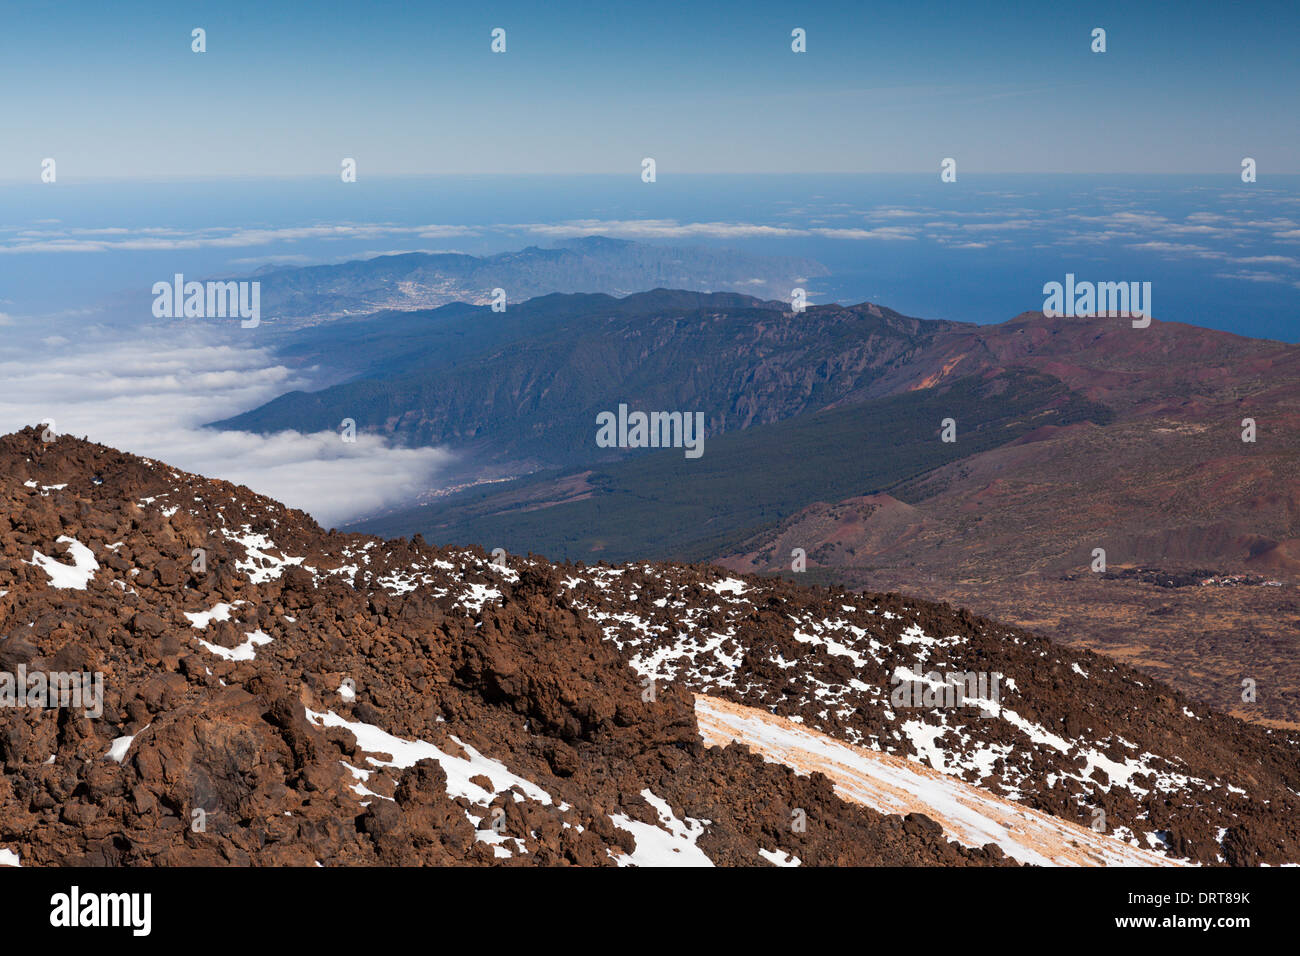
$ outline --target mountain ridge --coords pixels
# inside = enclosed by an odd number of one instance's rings
[[[353,326],[361,337],[383,336],[382,354],[401,352],[400,364],[312,393],[292,392],[256,409],[211,425],[260,433],[336,429],[344,416],[355,420],[357,428],[406,445],[446,444],[473,450],[476,460],[526,462],[533,468],[622,456],[620,451],[596,452],[590,426],[596,414],[623,401],[642,408],[703,410],[710,435],[832,406],[898,363],[951,324],[915,319],[874,305],[813,307],[796,314],[781,304],[733,295],[658,290],[612,301],[592,296],[545,296],[508,310],[504,317],[483,312],[452,312],[455,328],[429,327],[417,332],[408,317],[393,331],[365,323]],[[331,337],[330,345],[375,368],[364,341],[351,348]],[[449,333],[475,343],[464,347],[446,342]],[[484,321],[504,330],[498,338],[482,331]]]
[[[1300,619],[1300,506],[1291,477],[1300,443],[1300,348],[1160,319],[1139,330],[1123,319],[1051,318],[1031,311],[995,326],[933,325],[866,304],[854,307],[818,306],[784,319],[813,345],[796,355],[798,367],[818,369],[832,385],[818,392],[782,379],[779,362],[767,366],[780,385],[754,400],[753,372],[767,359],[736,363],[717,350],[719,369],[735,371],[731,401],[708,417],[705,458],[691,469],[661,451],[600,458],[592,442],[594,427],[579,414],[565,427],[548,411],[547,433],[580,450],[556,469],[556,443],[493,477],[514,477],[356,521],[357,530],[454,535],[459,540],[581,559],[646,555],[718,561],[733,570],[790,575],[791,551],[801,549],[816,580],[907,592],[963,604],[1069,642],[1133,660],[1194,696],[1247,719],[1300,727],[1300,673],[1294,664],[1293,624]],[[882,359],[834,367],[828,322],[872,318],[872,308],[904,326]],[[1053,420],[1054,400],[1020,410],[995,448],[985,442],[990,408],[1013,408],[1034,376],[1050,376],[1079,407],[1091,402],[1104,413]],[[1264,585],[1165,588],[1147,579],[1197,573],[1219,583],[1263,575]],[[680,407],[670,375],[655,374],[657,407]],[[896,501],[874,517],[854,514],[862,497],[884,494]],[[829,444],[810,443],[820,416],[842,414],[845,428],[824,432]],[[919,450],[918,471],[896,475],[881,471]],[[738,419],[734,414],[751,398],[770,421]],[[747,445],[720,479],[713,457]],[[1268,689],[1253,701],[1239,700],[1244,677]],[[1116,573],[1089,573],[1099,548]],[[466,456],[475,465],[490,437],[484,433]],[[953,419],[955,442],[940,443],[940,424]],[[588,380],[594,389],[626,400],[626,392]],[[974,383],[984,391],[980,400],[962,400]],[[897,524],[901,504],[916,520]],[[843,451],[861,447],[860,461]]]

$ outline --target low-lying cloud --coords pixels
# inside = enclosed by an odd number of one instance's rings
[[[442,449],[392,447],[383,439],[358,432],[355,443],[345,443],[337,432],[286,432],[268,436],[201,428],[203,423],[231,416],[308,383],[262,349],[234,346],[220,339],[222,332],[179,326],[117,332],[88,331],[73,341],[16,343],[0,348],[0,431],[5,433],[51,419],[57,432],[86,438],[192,472],[232,481],[306,511],[327,527],[401,503],[436,485],[436,475],[454,456]]]

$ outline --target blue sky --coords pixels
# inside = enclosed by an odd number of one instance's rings
[[[1024,4],[911,2],[887,4],[721,3],[299,3],[72,3],[47,1],[5,5],[0,49],[0,180],[33,181],[45,156],[57,158],[60,181],[248,176],[337,176],[341,158],[356,157],[361,174],[638,172],[642,156],[655,156],[661,176],[677,172],[923,172],[952,155],[960,172],[1234,173],[1244,155],[1258,159],[1261,173],[1300,173],[1300,7],[1293,2]],[[790,29],[807,29],[808,53],[790,52]],[[491,28],[507,29],[507,53],[489,52]],[[207,30],[208,53],[190,52],[190,29]],[[1109,52],[1090,52],[1090,31],[1105,27]]]

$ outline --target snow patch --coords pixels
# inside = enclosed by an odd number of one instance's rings
[[[70,589],[85,590],[89,582],[99,567],[90,549],[73,538],[66,536],[60,536],[56,543],[66,543],[68,556],[74,561],[71,566],[63,564],[37,551],[33,552],[33,560],[29,563],[42,568],[50,578],[50,586],[57,589]]]
[[[256,647],[270,643],[272,639],[259,629],[246,634],[246,641],[234,648],[227,648],[212,644],[201,639],[195,638],[203,647],[212,653],[229,661],[244,661],[253,660],[256,655]]]
[[[656,796],[647,788],[639,793],[655,810],[659,818],[659,826],[642,823],[621,814],[612,814],[611,818],[616,826],[633,834],[636,840],[636,848],[632,854],[613,854],[618,866],[656,867],[696,866],[713,867],[713,862],[694,844],[711,821],[688,818],[683,821],[678,819],[667,802]]]
[[[185,617],[189,619],[193,628],[204,629],[213,621],[226,621],[230,619],[230,613],[234,606],[245,602],[236,601],[232,604],[224,603],[217,603],[211,610],[204,612],[183,612]]]

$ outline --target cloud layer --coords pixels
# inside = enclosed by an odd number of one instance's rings
[[[1027,207],[1026,196],[997,192],[980,194],[991,201],[966,210],[925,204],[862,206],[824,200],[788,205],[771,221],[683,221],[671,218],[576,218],[553,222],[520,222],[471,225],[442,223],[338,222],[271,228],[75,228],[50,220],[26,228],[0,227],[0,254],[127,252],[175,252],[201,249],[268,251],[229,260],[235,272],[266,264],[299,265],[330,259],[325,246],[313,245],[316,255],[305,254],[297,244],[370,242],[383,239],[405,244],[399,251],[411,251],[413,241],[525,237],[542,241],[597,235],[652,242],[704,240],[813,239],[874,243],[923,242],[964,250],[1047,248],[1081,250],[1112,249],[1116,255],[1154,254],[1168,260],[1214,260],[1229,268],[1215,274],[1223,278],[1287,283],[1300,287],[1300,220],[1276,211],[1296,209],[1300,199],[1288,192],[1259,186],[1246,196],[1237,190],[1190,187],[1170,193],[1191,206],[1179,216],[1151,209],[1155,197],[1134,190],[1114,187],[1098,191],[1100,200],[1086,207],[1060,202]],[[349,251],[342,259],[376,255]]]
[[[210,330],[157,327],[125,333],[90,332],[73,343],[65,336],[48,336],[40,347],[13,345],[0,350],[0,432],[51,419],[58,433],[80,436],[189,471],[232,481],[307,511],[328,527],[406,500],[436,485],[436,475],[453,457],[445,450],[396,448],[375,437],[358,433],[356,443],[344,443],[336,432],[311,433],[286,432],[266,437],[201,428],[202,423],[233,415],[307,383],[261,349],[230,346]]]

